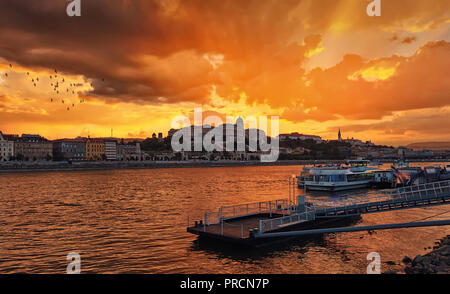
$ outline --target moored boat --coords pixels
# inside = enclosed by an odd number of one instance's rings
[[[394,188],[396,185],[396,174],[394,170],[378,170],[374,172],[374,177],[373,181],[372,186],[378,188]]]
[[[303,170],[298,178],[298,186],[307,190],[316,191],[327,191],[331,192],[348,190],[353,189],[366,188],[370,186],[374,179],[374,171],[377,169],[369,167],[369,161],[361,160],[348,161],[346,165],[322,166],[308,167],[303,169]]]

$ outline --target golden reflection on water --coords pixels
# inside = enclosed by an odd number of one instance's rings
[[[78,252],[81,256],[81,273],[324,273],[365,273],[367,265],[366,255],[373,251],[380,253],[382,260],[382,272],[389,269],[402,270],[400,260],[406,255],[413,257],[418,254],[423,254],[438,239],[450,233],[448,227],[436,227],[379,231],[372,234],[364,232],[334,234],[286,243],[267,249],[244,250],[231,246],[220,248],[213,244],[198,243],[195,236],[186,233],[187,215],[192,219],[201,219],[203,212],[214,211],[223,205],[288,198],[288,177],[299,172],[302,166],[276,166],[268,167],[196,168],[139,170],[31,173],[0,174],[0,201],[2,205],[0,212],[0,273],[65,273],[67,264],[66,255],[70,252]],[[426,208],[364,215],[359,225],[365,225],[412,221],[448,211],[448,206]],[[347,194],[363,196],[374,192],[366,190],[359,190]],[[432,219],[449,219],[448,213]],[[322,194],[314,197],[331,197]]]

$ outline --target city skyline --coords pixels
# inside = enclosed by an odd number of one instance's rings
[[[317,144],[337,141],[350,143],[352,146],[355,145],[376,146],[384,146],[398,148],[411,148],[419,150],[426,150],[435,149],[449,150],[450,142],[444,142],[440,141],[432,142],[417,142],[405,145],[400,145],[396,146],[392,145],[379,144],[370,140],[363,140],[353,137],[343,137],[339,128],[336,138],[327,139],[313,134],[306,134],[297,132],[285,133],[281,133],[277,136],[281,142],[287,140],[285,139],[295,140],[299,139],[303,141],[306,140],[312,140]],[[156,132],[147,137],[139,138],[127,137],[109,136],[83,136],[69,137],[49,138],[42,134],[22,133],[13,134],[4,132],[5,131],[0,130],[0,134],[12,142],[16,139],[24,137],[36,136],[54,143],[58,141],[77,141],[96,140],[111,141],[130,143],[142,142],[148,139],[157,139],[159,140],[171,137],[175,131],[180,129],[172,129],[166,134],[160,132]],[[210,128],[210,125],[203,125],[203,129],[205,127]]]
[[[87,136],[80,135],[72,137],[67,136],[55,137],[50,137],[43,134],[38,133],[26,132],[23,133],[5,132],[5,130],[0,130],[3,135],[12,136],[39,136],[50,141],[66,140],[89,139],[104,139],[125,140],[128,142],[133,142],[133,140],[142,141],[146,139],[157,138],[165,138],[170,137],[170,133],[174,131],[173,127],[167,132],[155,132],[151,133],[147,136],[141,137],[114,136],[110,134],[110,136],[90,136],[89,131]],[[338,127],[338,132],[334,138],[327,138],[314,134],[310,134],[302,133],[298,131],[294,131],[286,133],[280,133],[277,137],[289,137],[293,135],[299,136],[310,137],[315,141],[318,137],[320,142],[337,141],[351,141],[355,140],[363,142],[367,142],[372,143],[376,145],[388,145],[390,144],[378,144],[370,139],[367,140],[359,138],[348,136],[341,136],[341,131]],[[434,142],[417,140],[408,144],[400,145],[390,145],[395,147],[399,147],[413,145],[419,145],[422,143],[445,144],[446,147],[450,142],[441,140],[442,141],[432,141]],[[202,127],[209,127],[211,126],[206,124]]]
[[[381,17],[369,17],[366,13],[367,1],[312,1],[308,0],[272,1],[232,1],[182,1],[170,0],[107,3],[83,1],[82,16],[70,18],[65,14],[65,3],[49,1],[7,1],[0,3],[0,40],[4,46],[0,48],[0,129],[7,134],[36,133],[51,139],[82,136],[108,137],[113,127],[115,137],[134,138],[147,138],[158,132],[168,133],[173,118],[180,115],[191,116],[195,107],[201,106],[205,113],[220,116],[251,117],[278,115],[280,119],[280,133],[300,132],[334,140],[340,127],[344,138],[352,137],[381,144],[397,146],[430,141],[450,141],[450,84],[448,80],[450,65],[450,5],[448,1],[390,1],[383,4]],[[55,78],[59,80],[61,93],[56,93]],[[15,15],[13,20],[6,15]]]

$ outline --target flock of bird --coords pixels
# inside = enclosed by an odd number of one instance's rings
[[[56,68],[53,74],[49,76],[50,83],[53,93],[54,91],[55,98],[50,98],[50,103],[57,103],[59,99],[64,106],[69,112],[72,107],[72,110],[76,106],[75,102],[70,101],[68,97],[66,101],[61,96],[71,95],[69,94],[75,95],[75,91],[77,91],[77,88],[82,86],[81,84],[71,83],[66,82],[63,76],[58,77],[58,72]],[[28,71],[26,74],[33,87],[38,87],[40,81],[39,77],[32,77]],[[84,99],[80,99],[78,104],[86,103]],[[5,78],[9,77],[7,72],[3,74]],[[13,70],[13,65],[9,64],[10,69]],[[91,82],[91,88],[93,85]],[[104,78],[102,80],[104,83]]]

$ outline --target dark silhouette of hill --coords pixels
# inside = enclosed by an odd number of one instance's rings
[[[450,150],[450,142],[419,142],[417,143],[413,143],[406,146],[408,148],[410,148],[416,150],[421,150],[425,149],[432,150]]]

